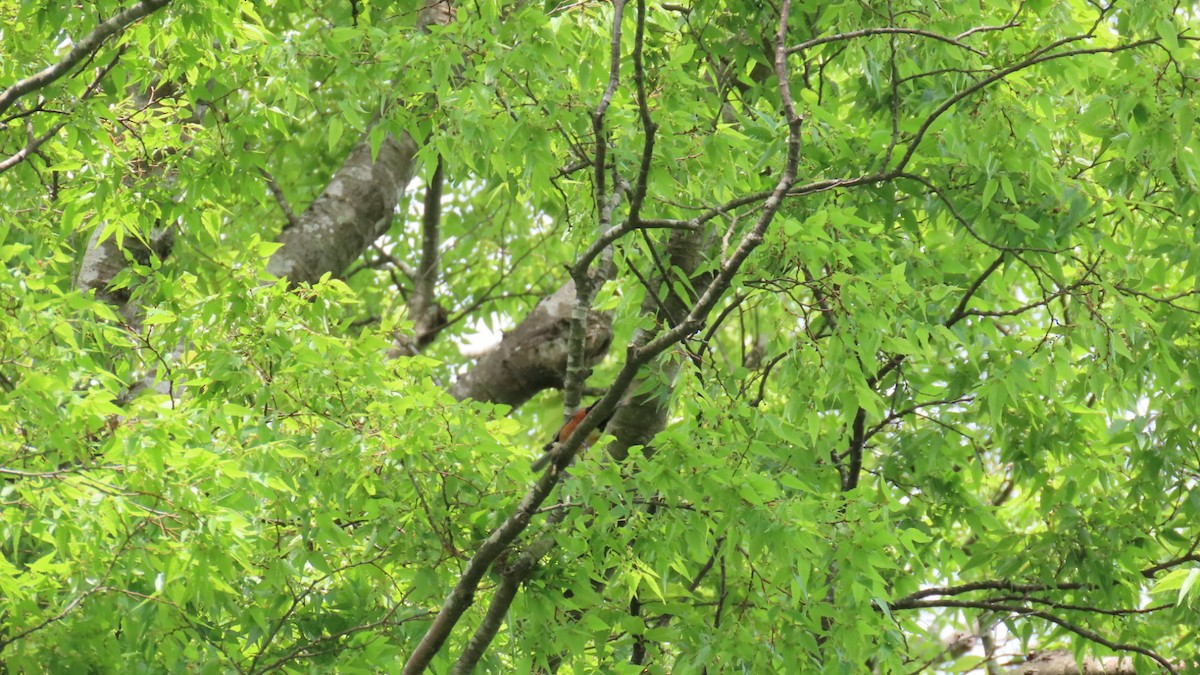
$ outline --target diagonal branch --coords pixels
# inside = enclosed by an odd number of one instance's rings
[[[26,146],[9,157],[0,161],[0,173],[4,172],[35,154],[41,146],[59,133],[71,120],[69,113],[64,120],[56,124],[39,136],[30,140]],[[89,99],[100,89],[100,84],[107,75],[117,64],[126,50],[123,46],[104,67],[100,68],[93,80],[78,99],[79,104]]]
[[[925,118],[909,143],[905,153],[889,173],[893,176],[899,175],[912,159],[925,136],[936,121],[959,102],[1015,73],[1039,64],[1060,59],[1093,54],[1113,54],[1161,42],[1159,38],[1149,38],[1111,47],[1082,48],[1050,53],[1053,49],[1068,43],[1092,37],[1090,35],[1067,37],[1037,51],[1034,55],[1003,68],[956,93],[948,98]]]
[[[566,518],[567,509],[559,509],[546,519],[544,534],[526,547],[515,560],[500,572],[500,582],[489,605],[486,615],[453,667],[452,673],[465,675],[473,670],[500,628],[522,584],[534,571],[539,560],[555,546],[554,528]]]
[[[492,564],[526,528],[531,518],[563,476],[555,467],[541,475],[513,512],[479,547],[444,602],[442,607],[404,666],[403,673],[407,675],[424,672],[441,648],[465,612],[473,603],[476,588]],[[571,270],[575,300],[571,313],[571,323],[567,346],[567,367],[565,395],[568,410],[578,405],[582,389],[588,318],[596,280],[588,273],[592,259],[603,252],[602,247],[577,262]],[[607,142],[604,130],[604,118],[619,83],[621,21],[625,0],[615,0],[611,47],[610,72],[607,86],[592,116],[595,139],[595,195],[601,232],[609,229],[613,211],[621,193],[621,185],[615,185],[612,196],[607,195],[605,180]],[[477,659],[494,634],[489,629],[478,632],[459,659],[463,667]],[[516,587],[509,585],[492,604],[496,612],[515,597]],[[563,446],[572,458],[585,437],[576,432]],[[495,612],[490,611],[486,625],[500,627],[494,617]],[[588,432],[597,425],[594,420]],[[589,418],[597,419],[593,413]]]
[[[447,596],[440,611],[405,665],[403,672],[408,675],[424,672],[440,649],[465,611],[473,602],[476,589],[493,562],[527,527],[532,517],[556,486],[562,474],[560,468],[569,464],[592,431],[613,412],[642,367],[676,343],[695,332],[729,286],[743,263],[760,244],[776,213],[795,181],[800,154],[802,118],[797,115],[791,95],[787,62],[786,37],[791,1],[784,0],[776,42],[775,68],[789,130],[787,161],[780,180],[765,202],[763,211],[753,229],[747,233],[729,258],[721,264],[720,269],[683,322],[640,347],[634,346],[627,351],[628,358],[608,392],[592,408],[568,439],[561,444],[551,469],[541,474],[513,511],[480,546],[467,565],[455,586]]]
[[[0,115],[21,97],[45,87],[59,79],[74,67],[94,54],[108,38],[124,30],[137,21],[169,4],[171,0],[141,0],[141,1],[98,25],[72,48],[62,60],[25,79],[18,81],[0,93]]]

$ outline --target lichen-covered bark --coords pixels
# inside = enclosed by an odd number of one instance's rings
[[[413,160],[417,147],[412,138],[405,133],[398,138],[389,134],[380,146],[378,156],[372,161],[370,145],[365,140],[357,145],[320,195],[300,217],[296,226],[285,229],[276,240],[283,245],[268,262],[268,271],[277,276],[285,276],[293,283],[313,283],[326,273],[340,274],[378,236],[391,220],[400,195],[413,175]]]
[[[76,276],[76,286],[82,291],[95,291],[96,297],[114,305],[131,325],[139,325],[140,309],[130,304],[131,291],[125,288],[115,289],[110,286],[117,274],[126,267],[130,258],[143,263],[150,259],[151,254],[163,257],[168,253],[174,240],[172,228],[162,228],[155,231],[149,244],[131,238],[125,239],[124,250],[111,236],[101,241],[100,235],[104,228],[100,226],[93,233],[81,261],[79,270]]]
[[[567,358],[571,315],[576,297],[574,281],[568,281],[553,294],[542,300],[514,330],[505,334],[499,346],[482,357],[473,368],[461,377],[451,388],[452,395],[461,400],[468,398],[519,406],[543,389],[563,387]],[[593,311],[589,318],[585,349],[586,362],[593,365],[606,353],[612,339],[610,315]]]

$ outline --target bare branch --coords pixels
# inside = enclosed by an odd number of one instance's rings
[[[954,41],[959,41],[977,33],[999,31],[1021,26],[1023,22],[1017,21],[1010,21],[1002,25],[986,26],[973,27],[967,30],[954,37]]]
[[[420,353],[448,324],[447,312],[437,303],[436,289],[439,278],[439,269],[441,234],[441,202],[444,180],[444,158],[439,155],[432,175],[427,183],[421,222],[422,239],[420,260],[413,280],[414,284],[413,292],[409,300],[409,315],[413,323],[413,335],[397,337],[395,353],[413,355]]]
[[[418,273],[410,264],[398,258],[384,249],[376,242],[372,242],[371,246],[379,257],[382,260],[392,265],[410,279],[415,279]]]
[[[964,293],[958,304],[943,324],[947,327],[951,327],[967,315],[967,306],[978,290],[990,275],[998,269],[1005,259],[1005,255],[1002,253],[973,282]]]
[[[657,125],[650,116],[646,84],[646,77],[643,59],[645,19],[645,0],[638,0],[633,56],[634,68],[634,79],[636,84],[639,113],[645,137],[642,155],[637,178],[630,201],[628,221],[632,223],[638,222],[647,191],[648,178],[652,162]]]
[[[1075,583],[1043,584],[1020,584],[1005,580],[986,580],[945,587],[933,587],[921,590],[899,599],[888,605],[894,609],[908,609],[913,607],[915,603],[926,598],[938,596],[955,596],[973,592],[989,590],[1025,593],[1042,592],[1052,590],[1077,590],[1083,588],[1083,584]]]
[[[915,181],[921,184],[938,198],[946,207],[952,217],[967,231],[970,236],[986,246],[995,250],[1017,254],[1025,252],[1039,252],[1054,255],[1061,253],[1067,249],[1058,250],[1035,247],[1012,247],[992,242],[986,239],[976,231],[971,222],[962,215],[941,189],[924,177],[909,173],[898,173],[897,177]]]
[[[567,359],[563,391],[564,405],[564,421],[580,406],[586,373],[586,355],[585,351],[589,317],[596,291],[606,278],[613,273],[611,262],[612,252],[608,246],[593,248],[572,266],[571,275],[575,285],[576,294],[567,341]],[[604,125],[605,115],[619,82],[621,50],[621,27],[625,0],[616,0],[613,5],[612,36],[610,51],[610,71],[607,85],[592,115],[593,129],[596,145],[594,162],[595,200],[598,216],[597,230],[602,232],[610,228],[613,218],[613,214],[628,184],[620,180],[614,167],[614,181],[612,195],[606,194],[605,181],[607,138]],[[598,274],[594,277],[591,271],[591,262],[597,255],[601,258]]]
[[[610,71],[607,86],[591,116],[595,140],[594,177],[595,203],[597,210],[601,210],[606,202],[606,181],[605,172],[607,168],[607,137],[604,131],[604,117],[619,83],[621,34],[621,20],[626,0],[614,0],[613,5],[614,15],[610,54]]]
[[[889,35],[904,34],[920,36],[947,43],[966,50],[980,56],[986,56],[987,53],[960,42],[959,38],[946,36],[926,30],[898,27],[879,27],[864,29],[812,39],[787,49],[788,54],[798,53],[819,45],[876,35]],[[969,31],[962,35],[970,35]]]
[[[271,630],[263,637],[257,638],[259,649],[247,668],[248,672],[259,672],[257,668],[260,661],[267,653],[267,649],[308,597],[322,584],[329,579],[357,567],[374,564],[386,555],[388,551],[384,550],[370,558],[342,565],[322,575],[316,577],[300,592],[292,595],[290,605],[278,618]],[[401,603],[397,603],[388,614],[393,612]]]
[[[1016,605],[986,601],[938,600],[920,600],[902,608],[891,606],[891,609],[955,608],[964,609],[977,609],[1000,613],[1005,613],[1036,617],[1058,626],[1087,640],[1113,650],[1140,654],[1154,660],[1168,672],[1174,674],[1178,672],[1172,663],[1154,651],[1132,644],[1112,641],[1097,633],[1049,612]]]
[[[1113,284],[1113,288],[1123,293],[1147,299],[1152,302],[1169,305],[1174,308],[1193,314],[1200,314],[1200,309],[1196,309],[1182,306],[1175,302],[1180,299],[1200,295],[1200,290],[1191,290],[1179,292],[1168,296],[1158,296],[1148,293],[1120,284]]]
[[[117,563],[128,548],[137,534],[150,523],[151,519],[142,519],[128,532],[95,584],[79,594],[65,605],[57,612],[32,626],[16,633],[9,639],[0,638],[0,652],[10,645],[52,624],[60,621],[82,604],[87,598],[98,593],[103,593],[112,590],[106,585]]]
[[[948,98],[931,113],[927,116],[909,142],[907,150],[890,173],[898,176],[911,160],[915,154],[924,137],[932,126],[942,115],[964,99],[1012,74],[1039,64],[1059,59],[1092,54],[1113,54],[1161,42],[1159,38],[1150,38],[1112,47],[1085,48],[1049,53],[1053,49],[1071,42],[1089,38],[1090,35],[1068,37],[1055,42],[1037,51],[1034,55],[1003,68],[956,93]]]
[[[511,514],[476,551],[455,586],[447,596],[440,611],[406,663],[403,672],[407,675],[423,672],[441,648],[466,609],[472,604],[476,588],[491,565],[527,527],[532,516],[557,484],[562,475],[555,467],[543,473]],[[605,178],[607,141],[604,132],[604,116],[619,83],[620,51],[620,26],[625,0],[615,0],[611,47],[610,72],[608,84],[592,116],[593,128],[596,138],[595,163],[595,194],[601,230],[606,230],[621,187],[616,185],[612,199],[607,196]],[[592,259],[601,252],[599,248],[593,256],[580,259],[572,269],[573,288],[575,296],[567,348],[567,407],[571,408],[578,403],[582,386],[581,376],[587,335],[587,321],[594,292],[588,270]],[[561,447],[569,452],[568,459],[572,457],[599,420],[593,411],[581,426],[593,421],[582,436],[578,429]],[[490,637],[481,634],[478,639],[490,642]]]
[[[1182,564],[1200,562],[1200,555],[1190,553],[1187,555],[1157,564],[1142,570],[1141,574],[1147,578],[1152,578],[1160,572],[1178,566]]]

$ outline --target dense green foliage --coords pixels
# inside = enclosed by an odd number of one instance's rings
[[[619,463],[595,447],[580,458],[510,551],[553,531],[554,545],[525,582],[478,668],[491,672],[890,672],[1004,667],[1031,650],[1133,658],[1138,669],[1196,672],[1200,518],[1200,206],[1195,104],[1197,8],[1153,0],[1109,7],[1086,2],[896,3],[810,2],[792,6],[788,34],[790,84],[803,123],[797,183],[704,327],[643,369],[631,393],[662,404],[667,428]],[[611,3],[459,2],[454,22],[415,29],[418,2],[172,2],[110,38],[89,61],[0,113],[0,162],[45,139],[0,175],[0,656],[8,672],[399,672],[481,542],[512,513],[533,479],[527,465],[560,419],[562,400],[550,391],[516,409],[484,400],[455,401],[447,388],[475,363],[460,347],[520,323],[597,235],[594,113],[610,79]],[[645,9],[642,96],[636,69],[638,7],[625,7],[618,84],[603,122],[618,223],[645,178],[641,217],[677,227],[628,233],[614,245],[615,272],[595,303],[612,314],[612,349],[587,382],[603,392],[628,357],[624,345],[667,324],[650,293],[693,299],[755,222],[784,165],[788,130],[772,62],[781,7],[745,0],[648,5]],[[291,287],[263,271],[287,219],[268,184],[299,214],[316,199],[355,145],[407,132],[417,141],[417,176],[392,226],[350,266],[311,286]],[[0,90],[65,57],[70,42],[132,3],[0,2]],[[398,356],[389,345],[413,325],[407,310],[421,243],[421,195],[439,155],[445,163],[438,298],[450,322],[419,356]],[[111,288],[126,304],[79,289],[76,281],[95,230],[132,250]],[[447,671],[483,617],[507,559],[503,555],[432,666]],[[692,231],[703,262],[688,273],[669,272],[668,238]],[[136,248],[167,226],[175,233],[169,254]],[[951,630],[985,638],[965,655],[944,642]],[[648,163],[644,104],[656,128]]]

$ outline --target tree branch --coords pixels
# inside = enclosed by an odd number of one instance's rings
[[[730,285],[734,276],[753,250],[759,246],[787,192],[794,182],[800,155],[802,119],[796,113],[790,90],[786,47],[787,23],[791,2],[784,0],[776,43],[775,66],[789,131],[787,161],[781,178],[764,205],[764,210],[754,228],[746,234],[736,250],[721,266],[718,274],[680,325],[663,333],[644,346],[630,348],[625,366],[620,370],[611,388],[594,406],[558,450],[558,456],[551,469],[542,474],[513,511],[480,546],[444,602],[443,606],[405,665],[403,672],[407,675],[424,672],[462,615],[473,602],[475,590],[492,563],[527,526],[534,513],[556,485],[561,475],[557,467],[569,465],[589,434],[612,413],[642,366],[694,331]]]
[[[901,608],[892,605],[890,609],[917,609],[940,608],[977,609],[1000,613],[1005,613],[1036,617],[1058,626],[1087,640],[1113,650],[1140,654],[1154,660],[1168,672],[1177,675],[1177,671],[1173,664],[1154,651],[1132,644],[1112,641],[1095,632],[1048,612],[1018,605],[981,601],[945,600],[920,600]]]
[[[137,21],[169,4],[172,0],[142,0],[98,25],[72,48],[62,60],[25,79],[18,81],[0,93],[0,115],[12,106],[19,98],[49,85],[64,75],[74,67],[97,52],[108,38],[124,30]]]
[[[501,581],[494,593],[485,617],[468,643],[451,671],[456,675],[465,675],[472,672],[501,626],[521,586],[536,568],[536,563],[555,546],[554,529],[566,517],[567,509],[559,509],[546,519],[543,535],[525,548],[511,565],[500,572]]]
[[[29,141],[26,146],[11,156],[0,162],[0,173],[4,172],[35,154],[42,145],[55,136],[71,121],[69,113],[64,120],[56,124],[39,136]],[[78,103],[88,100],[100,89],[100,85],[104,78],[117,64],[127,49],[121,47],[108,63],[99,70],[93,80],[78,99]]]
[[[444,179],[444,158],[439,155],[432,175],[427,183],[421,220],[421,255],[413,281],[414,286],[412,295],[409,299],[409,315],[413,323],[413,336],[398,336],[396,352],[411,356],[420,353],[448,323],[448,318],[443,308],[437,304],[436,289],[439,278],[439,270],[442,199]]]
[[[265,169],[260,167],[259,172],[264,179],[269,191],[287,220],[287,224],[285,228],[293,227],[297,224],[298,220],[281,188],[270,172]]]
[[[962,34],[958,37],[951,37],[920,29],[893,27],[889,26],[863,29],[812,39],[798,45],[788,48],[788,54],[798,53],[819,45],[874,35],[892,35],[903,34],[920,36],[947,43],[966,50],[980,56],[986,56],[985,52],[960,42],[959,38],[969,35],[973,32],[985,28],[975,29]]]
[[[1068,43],[1092,37],[1090,35],[1074,36],[1057,41],[1039,50],[1033,55],[1016,63],[1003,68],[958,92],[947,99],[925,118],[909,143],[906,151],[897,164],[889,173],[894,176],[899,175],[914,156],[925,135],[938,119],[960,101],[1014,73],[1045,62],[1082,55],[1106,53],[1113,54],[1160,42],[1160,38],[1145,39],[1113,47],[1102,47],[1070,50],[1054,53],[1047,53],[1051,50]]]

